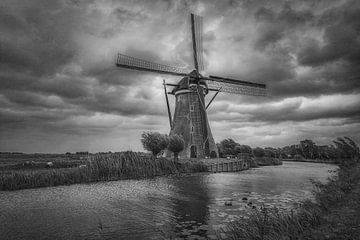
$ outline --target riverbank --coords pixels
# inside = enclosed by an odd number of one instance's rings
[[[253,159],[255,166],[253,167],[270,166],[282,165],[282,159],[277,158],[265,157],[254,157]]]
[[[329,160],[313,159],[282,159],[282,161],[300,162],[306,162],[321,163],[332,164],[336,164],[336,161],[334,160]]]
[[[245,170],[253,167],[275,165],[283,164],[280,160],[271,158],[231,159],[221,158],[196,160],[190,159],[182,159],[178,161],[167,158],[155,158],[149,155],[132,152],[121,152],[119,153],[105,153],[89,155],[80,159],[66,159],[60,155],[48,155],[44,154],[44,157],[31,155],[27,158],[26,154],[16,158],[16,164],[3,164],[0,168],[0,190],[16,190],[32,188],[36,188],[83,183],[87,183],[103,181],[111,181],[129,179],[140,179],[182,173],[209,172],[213,172],[209,165],[220,164],[221,166],[217,172],[234,170],[239,171]],[[242,164],[232,164],[235,160]],[[20,157],[27,160],[21,162]],[[10,162],[11,158],[6,160]]]
[[[249,218],[231,222],[224,231],[229,239],[293,239],[360,239],[360,204],[360,163],[352,165],[340,167],[336,175],[325,184],[318,182],[314,183],[317,188],[315,195],[315,202],[309,201],[303,202],[300,208],[296,209],[289,213],[284,213],[280,212],[275,208],[268,208],[254,209]]]
[[[173,174],[184,173],[203,172],[207,171],[206,166],[200,162],[189,162],[179,163],[171,159],[163,158],[159,158],[155,159],[150,156],[143,156],[140,154],[132,152],[120,152],[122,153],[102,154],[98,154],[92,155],[78,167],[68,168],[35,169],[31,167],[29,169],[13,170],[5,170],[1,171],[0,180],[0,190],[14,190],[45,187],[83,183],[88,183],[102,181],[110,181],[128,179],[140,179]]]

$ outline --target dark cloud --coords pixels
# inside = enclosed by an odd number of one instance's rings
[[[360,41],[357,36],[360,34],[360,25],[359,21],[360,9],[360,4],[356,1],[350,1],[338,6],[327,10],[323,13],[317,16],[317,23],[324,31],[323,38],[321,42],[315,39],[307,39],[298,53],[299,64],[312,66],[316,67],[330,62],[345,61],[349,63],[358,65],[360,60]]]
[[[278,13],[269,8],[262,7],[254,13],[255,19],[261,24],[258,28],[258,37],[254,45],[258,49],[263,50],[270,44],[275,43],[279,41],[284,38],[287,38],[295,29],[303,27],[314,19],[314,15],[308,10],[295,10],[291,7],[290,3],[286,2],[282,7],[282,8]]]
[[[24,72],[38,76],[45,75],[51,75],[60,67],[65,64],[73,58],[75,54],[75,47],[70,35],[74,29],[77,16],[74,10],[63,5],[61,1],[52,3],[41,2],[40,8],[39,6],[40,2],[34,1],[23,4],[17,8],[15,3],[14,5],[1,6],[0,14],[5,13],[1,28],[8,31],[2,31],[0,39],[0,56],[1,69],[11,70]]]
[[[360,43],[358,38],[360,29],[360,9],[358,1],[268,1],[138,1],[134,2],[129,0],[107,2],[87,1],[52,1],[40,0],[23,2],[6,0],[0,4],[0,144],[4,150],[21,150],[21,146],[28,150],[34,146],[38,151],[43,146],[50,147],[49,151],[70,150],[72,145],[84,147],[86,141],[92,149],[109,150],[107,146],[115,147],[114,138],[124,144],[131,142],[138,150],[140,145],[137,139],[141,131],[149,129],[166,133],[168,124],[161,80],[176,82],[179,78],[115,68],[116,52],[122,53],[154,62],[191,69],[193,65],[188,12],[194,12],[204,16],[204,62],[206,73],[251,81],[267,83],[270,98],[248,97],[220,94],[208,111],[215,138],[228,137],[232,134],[239,134],[245,140],[255,143],[283,143],[295,136],[310,136],[316,129],[328,139],[335,134],[348,133],[359,124],[358,97],[360,86],[359,76]],[[343,131],[339,130],[328,133],[334,126],[332,121],[345,126]],[[291,123],[295,125],[293,134],[281,128],[281,123],[287,126]],[[92,143],[93,136],[104,140],[100,148]],[[25,139],[36,139],[36,143],[26,143]],[[318,122],[325,123],[325,128],[317,126]],[[354,138],[360,140],[357,132]],[[76,144],[81,138],[82,144]]]
[[[360,6],[356,1],[348,1],[338,4],[329,3],[325,8],[323,1],[315,2],[308,1],[296,9],[296,3],[287,2],[282,5],[259,8],[254,14],[256,20],[259,24],[257,28],[257,34],[253,48],[266,54],[268,61],[265,66],[271,66],[275,60],[278,64],[278,68],[269,69],[268,74],[270,79],[269,83],[271,95],[279,97],[294,96],[302,95],[307,96],[318,96],[322,94],[331,94],[341,92],[358,92],[360,73],[358,67],[360,56],[360,48],[358,36],[360,28],[358,19]],[[284,54],[273,57],[274,48],[277,53],[281,52]],[[260,75],[253,78],[259,81],[265,77]],[[266,68],[260,67],[262,73],[266,73]],[[281,72],[283,77],[279,76]],[[271,77],[272,73],[276,75]]]
[[[301,49],[298,55],[299,63],[303,65],[314,66],[318,66],[325,63],[330,62],[342,60],[348,61],[356,63],[360,63],[360,41],[356,38],[360,33],[360,29],[355,29],[351,26],[342,24],[343,25],[336,25],[330,26],[325,30],[324,37],[325,45],[320,47],[320,43],[313,39],[309,39],[304,45],[303,49]],[[360,15],[360,8],[359,13]]]

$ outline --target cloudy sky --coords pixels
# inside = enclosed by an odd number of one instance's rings
[[[46,152],[143,150],[139,138],[143,131],[170,132],[161,79],[175,83],[179,78],[126,70],[115,67],[115,59],[118,52],[169,65],[184,67],[192,67],[189,22],[189,12],[204,16],[204,56],[205,74],[219,75],[267,84],[269,97],[260,97],[220,94],[209,109],[209,118],[215,141],[230,137],[242,144],[253,146],[282,146],[296,143],[305,138],[311,139],[320,144],[329,144],[336,136],[349,136],[360,143],[360,2],[347,0],[268,1],[264,0],[219,1],[167,1],[161,0],[125,1],[57,1],[39,0],[25,1],[1,0],[0,5],[0,151]]]

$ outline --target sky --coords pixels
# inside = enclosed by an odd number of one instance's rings
[[[203,16],[204,75],[216,75],[267,84],[268,97],[258,97],[220,93],[208,109],[208,116],[215,142],[229,137],[242,144],[262,147],[267,146],[278,147],[297,143],[304,139],[311,139],[318,144],[330,144],[337,136],[348,136],[360,143],[360,1],[338,0],[271,1],[267,0],[169,1],[162,0],[124,1],[95,1],[1,0],[0,5],[0,151],[39,152],[60,153],[70,151],[119,151],[126,150],[143,151],[139,136],[145,131],[154,131],[169,134],[169,125],[162,81],[177,83],[178,77],[122,69],[115,66],[116,54],[121,53],[168,65],[190,69],[193,65],[190,32],[190,12]],[[174,111],[174,98],[170,96],[171,107]],[[207,102],[212,96],[211,92],[207,97]]]

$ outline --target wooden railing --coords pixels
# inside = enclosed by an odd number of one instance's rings
[[[241,171],[247,169],[249,169],[249,163],[243,160],[238,160],[236,161],[226,162],[209,164],[207,167],[209,172],[232,172]]]

